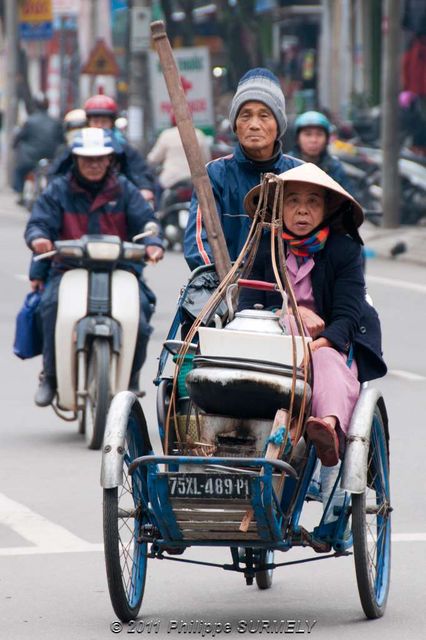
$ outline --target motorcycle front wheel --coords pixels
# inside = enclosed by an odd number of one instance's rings
[[[110,344],[108,340],[96,338],[93,342],[89,353],[87,379],[87,391],[85,411],[85,437],[89,449],[99,449],[102,445],[105,429],[106,419],[110,401],[110,383],[109,378],[111,355]]]

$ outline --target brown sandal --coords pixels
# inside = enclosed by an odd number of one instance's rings
[[[324,466],[329,467],[337,465],[339,461],[339,445],[337,433],[331,425],[322,419],[314,417],[310,417],[306,423],[308,437],[314,445],[319,459]]]

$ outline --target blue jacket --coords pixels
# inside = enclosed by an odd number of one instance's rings
[[[311,272],[312,289],[317,313],[325,321],[325,328],[321,335],[329,340],[339,351],[347,353],[352,345],[358,368],[358,377],[361,382],[385,376],[387,369],[382,357],[380,322],[376,311],[365,299],[365,283],[361,263],[361,247],[348,236],[331,232],[323,250],[313,255],[315,265]],[[270,233],[265,233],[261,240],[249,279],[275,282],[270,255]],[[239,308],[249,308],[258,303],[263,304],[265,308],[282,307],[282,298],[278,292],[266,292],[244,288],[240,296]]]
[[[135,186],[123,176],[109,175],[102,190],[95,195],[84,189],[76,180],[71,173],[64,176],[60,176],[51,181],[48,186],[35,202],[25,230],[25,240],[30,249],[32,241],[38,238],[47,238],[53,241],[57,240],[78,239],[85,234],[100,234],[117,235],[123,240],[130,240],[135,235],[143,231],[145,224],[150,221],[156,221],[153,211]],[[30,269],[30,279],[46,280],[50,266],[49,259],[38,262],[32,262]],[[153,236],[145,239],[145,244],[150,245],[162,246],[161,238]],[[140,271],[141,267],[135,265],[136,270]]]
[[[355,196],[355,186],[353,182],[346,172],[341,161],[335,156],[334,156],[326,149],[321,155],[318,163],[315,163],[332,178],[337,182],[352,195]],[[295,145],[294,149],[289,153],[297,158],[302,158],[302,153],[299,146]]]
[[[231,155],[214,160],[207,164],[207,170],[215,198],[217,210],[223,229],[231,261],[237,258],[246,240],[251,224],[251,220],[244,209],[243,202],[248,191],[260,183],[263,173],[268,172],[280,174],[300,164],[300,161],[280,152],[270,161],[262,162],[257,162],[250,159],[245,155],[240,145],[237,145]],[[198,200],[194,191],[190,207],[189,217],[184,240],[184,252],[185,258],[191,270],[201,265],[208,264],[212,261],[212,255],[202,223],[201,211],[198,205]]]

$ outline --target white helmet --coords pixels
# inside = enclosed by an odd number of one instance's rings
[[[108,131],[99,128],[85,127],[76,135],[72,145],[72,153],[78,156],[103,156],[115,153],[114,152],[112,137]]]

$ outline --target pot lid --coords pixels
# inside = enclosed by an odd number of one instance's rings
[[[278,322],[279,318],[273,311],[254,309],[245,309],[236,313],[235,317],[242,318],[246,318],[266,320],[274,320]]]

